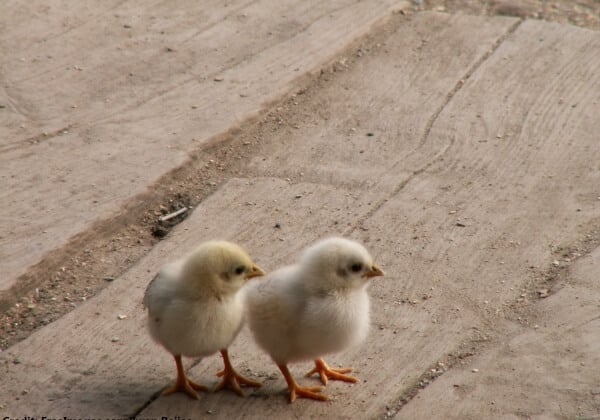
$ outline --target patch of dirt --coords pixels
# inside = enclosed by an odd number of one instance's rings
[[[544,299],[557,292],[571,281],[571,267],[577,260],[588,255],[600,246],[600,220],[593,220],[581,228],[580,236],[575,242],[570,244],[556,245],[552,250],[554,258],[548,267],[530,267],[531,272],[527,283],[519,296],[513,304],[509,306],[505,312],[506,318],[527,326],[535,325],[537,323],[535,317],[539,315],[530,304],[543,298]]]
[[[21,287],[0,299],[0,306],[4,312],[0,315],[0,351],[25,338],[33,331],[55,320],[96,294],[148,253],[154,244],[165,236],[174,225],[182,221],[191,210],[214,191],[226,180],[239,173],[240,163],[252,150],[252,145],[241,145],[235,138],[224,136],[190,158],[189,163],[167,175],[142,196],[137,197],[114,218],[96,223],[90,230],[74,238],[63,248],[53,252],[18,280]],[[160,218],[185,207],[190,210],[164,222]]]
[[[414,380],[412,385],[407,387],[398,400],[396,404],[385,406],[386,410],[381,419],[387,419],[394,418],[397,413],[408,403],[419,394],[419,392],[434,382],[439,377],[452,368],[458,365],[465,365],[471,357],[475,356],[477,352],[482,350],[482,346],[480,343],[488,342],[487,338],[484,339],[473,337],[464,343],[455,351],[447,355],[423,372],[419,377]]]
[[[539,0],[413,0],[414,10],[433,10],[451,13],[462,13],[474,15],[501,15],[537,19],[565,24],[570,24],[590,29],[600,30],[600,2],[596,0],[561,0],[555,1]]]
[[[146,193],[133,199],[116,217],[99,222],[90,230],[72,239],[67,246],[51,253],[40,263],[19,279],[19,287],[0,297],[0,351],[25,338],[35,330],[57,319],[100,291],[138,261],[177,223],[181,222],[191,210],[215,191],[230,178],[248,175],[245,163],[260,150],[261,139],[281,125],[289,125],[293,130],[294,120],[303,121],[312,116],[296,115],[288,121],[281,118],[282,114],[290,115],[299,102],[305,101],[336,73],[349,67],[357,60],[378,48],[378,38],[375,32],[348,49],[343,62],[336,58],[320,75],[307,77],[300,81],[301,88],[254,119],[217,138],[191,156],[187,164],[165,176]],[[479,15],[508,15],[571,24],[595,30],[600,29],[600,0],[569,1],[565,0],[550,2],[542,0],[494,0],[486,1],[464,0],[449,1],[439,0],[424,1],[414,0],[412,9],[403,13],[408,14],[423,10],[432,10]],[[542,290],[552,291],[568,264],[560,264],[545,271],[532,270],[532,283],[522,302],[515,302],[515,315],[526,310],[527,303],[544,297]],[[588,241],[556,250],[557,259],[576,259],[575,252],[582,255],[600,242],[600,229],[596,225]],[[185,207],[189,210],[163,223],[158,219]],[[422,380],[431,380],[444,369],[426,375]],[[414,391],[423,386],[416,383]]]

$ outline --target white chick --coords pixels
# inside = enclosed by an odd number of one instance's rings
[[[371,278],[384,275],[383,271],[375,265],[371,256],[363,246],[351,240],[335,237],[320,241],[306,251],[297,265],[285,267],[270,274],[262,281],[245,288],[249,326],[258,344],[270,355],[281,371],[288,384],[290,403],[298,397],[327,401],[327,396],[321,393],[323,387],[300,387],[287,368],[287,363],[314,359],[315,367],[306,376],[318,373],[324,385],[330,379],[357,383],[357,378],[345,374],[352,368],[338,369],[330,368],[320,356],[341,351],[362,341],[368,334],[370,321],[368,287]]]
[[[199,398],[197,390],[208,391],[207,387],[195,383],[186,377],[182,364],[181,356],[204,357],[220,351],[224,361],[224,369],[216,375],[224,378],[215,390],[229,387],[239,394],[244,395],[239,384],[258,387],[260,384],[243,377],[234,370],[228,356],[227,349],[243,326],[244,314],[243,297],[239,292],[246,280],[266,274],[251,259],[244,250],[235,244],[223,241],[210,241],[202,244],[187,257],[164,266],[149,284],[144,297],[144,304],[148,310],[148,325],[150,333],[154,340],[163,346],[174,356],[177,368],[177,379],[175,385],[165,390],[162,394],[167,395],[177,392],[184,392],[193,398]]]

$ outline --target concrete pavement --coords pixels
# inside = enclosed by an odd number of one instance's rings
[[[336,59],[334,68],[270,111],[260,123],[236,135],[239,145],[247,139],[260,139],[236,176],[223,185],[123,276],[80,307],[0,354],[5,375],[0,388],[1,411],[13,417],[25,415],[127,417],[213,417],[454,418],[593,417],[600,414],[598,353],[598,245],[600,238],[600,149],[596,146],[600,129],[600,38],[596,32],[536,21],[427,13],[407,17],[396,14],[368,34],[359,48],[344,50]],[[367,343],[329,359],[334,364],[353,365],[362,382],[355,385],[332,383],[326,387],[332,402],[299,401],[289,406],[284,396],[285,384],[273,363],[257,349],[245,330],[230,350],[240,371],[265,383],[242,400],[232,393],[206,394],[197,402],[180,395],[156,398],[174,375],[171,358],[145,333],[141,295],[158,267],[206,238],[221,237],[240,242],[268,271],[294,260],[302,248],[320,237],[340,233],[365,243],[388,275],[372,285],[373,327]],[[220,361],[212,357],[190,366],[190,375],[198,382],[213,384]],[[308,366],[298,365],[292,370],[299,375]]]

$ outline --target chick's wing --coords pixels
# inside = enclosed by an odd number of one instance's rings
[[[305,303],[301,296],[302,290],[298,288],[294,280],[294,276],[296,272],[296,267],[285,267],[270,274],[263,280],[257,282],[247,291],[246,299],[251,327],[255,331],[269,331],[271,335],[277,335],[284,336],[293,334],[298,316],[302,311],[302,307]]]
[[[156,315],[162,313],[167,306],[177,297],[178,292],[177,285],[182,266],[182,261],[177,261],[163,266],[146,288],[145,294],[143,299],[143,303],[151,315]]]

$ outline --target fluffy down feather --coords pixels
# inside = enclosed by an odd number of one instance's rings
[[[249,325],[258,344],[266,351],[282,370],[288,384],[292,401],[298,396],[323,400],[327,398],[316,388],[300,388],[286,370],[288,363],[306,360],[315,360],[315,369],[309,373],[318,373],[325,385],[328,379],[334,379],[355,382],[356,378],[344,374],[351,369],[332,369],[326,365],[320,356],[341,351],[364,340],[369,330],[369,300],[367,289],[372,277],[384,275],[383,271],[376,266],[367,250],[356,242],[342,238],[330,238],[319,242],[306,250],[298,264],[282,268],[270,274],[261,282],[248,286],[245,292]]]
[[[219,375],[225,378],[217,388],[232,387],[236,392],[241,393],[240,384],[259,386],[255,382],[247,380],[236,373],[231,366],[227,353],[227,348],[236,337],[243,325],[244,313],[243,299],[239,291],[247,279],[265,274],[251,259],[243,249],[233,243],[222,241],[211,241],[202,244],[188,256],[175,262],[164,265],[148,286],[144,298],[144,304],[148,310],[148,328],[153,339],[165,347],[175,358],[178,374],[176,385],[165,392],[169,394],[178,391],[183,391],[195,398],[199,397],[195,391],[207,389],[191,381],[186,377],[181,364],[181,356],[204,357],[221,350],[226,368]]]

